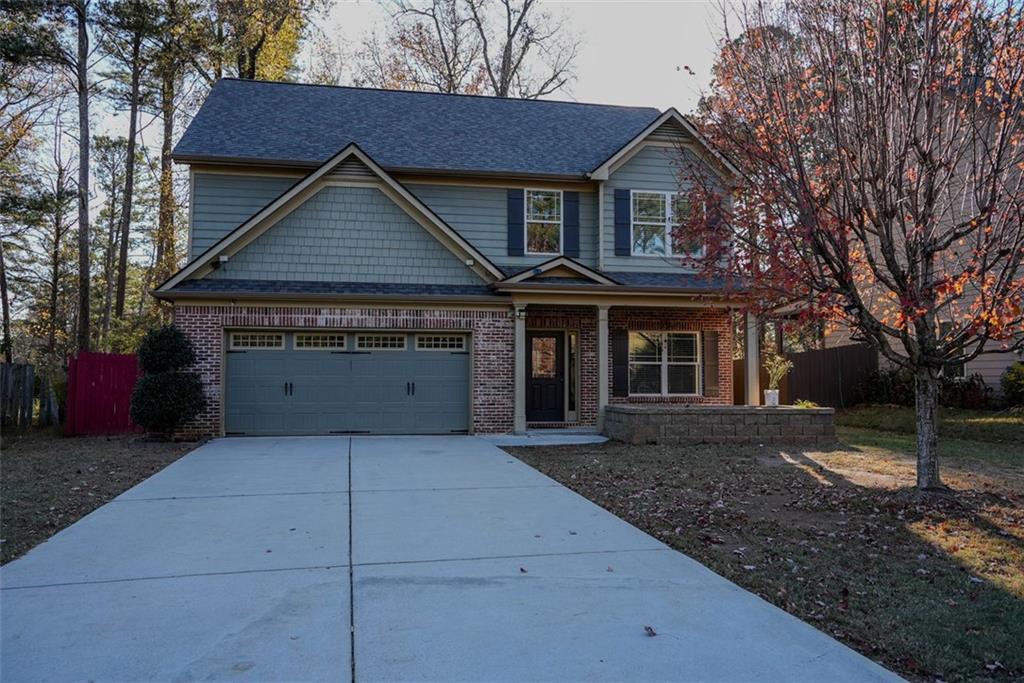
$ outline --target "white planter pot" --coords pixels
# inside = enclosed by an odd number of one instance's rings
[[[777,407],[779,404],[779,390],[766,389],[768,390],[764,390],[764,406]]]

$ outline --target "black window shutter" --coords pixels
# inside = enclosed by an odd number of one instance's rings
[[[579,192],[563,192],[563,255],[575,258],[579,258]]]
[[[612,340],[612,396],[621,397],[629,396],[629,342],[628,331],[624,329],[614,329],[611,334]]]
[[[524,256],[524,191],[520,189],[509,189],[507,193],[507,219],[508,223],[507,240],[509,256]]]
[[[614,193],[614,224],[615,228],[614,239],[615,256],[631,256],[630,231],[631,194],[629,189],[616,189]]]
[[[712,331],[703,332],[703,372],[704,376],[703,395],[707,397],[719,397],[719,366],[718,345],[719,333]]]

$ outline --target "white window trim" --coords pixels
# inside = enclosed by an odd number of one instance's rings
[[[298,332],[293,334],[293,350],[300,351],[343,351],[347,349],[347,334],[339,332]],[[298,336],[322,337],[329,336],[339,336],[341,342],[340,346],[303,347],[298,345]]]
[[[655,190],[640,190],[630,190],[630,252],[633,257],[662,259],[670,257],[684,257],[698,259],[703,258],[706,254],[706,244],[701,244],[698,251],[687,253],[677,253],[673,252],[674,244],[671,234],[674,221],[674,203],[672,199],[683,193]],[[636,194],[650,194],[661,195],[665,197],[666,207],[665,239],[667,252],[663,254],[646,253],[634,251],[635,240],[634,233],[634,227],[637,222],[634,213],[634,198]],[[702,202],[699,210],[704,211],[705,206]],[[644,223],[651,225],[657,225],[653,223]]]
[[[564,248],[564,192],[561,190],[554,190],[542,188],[524,188],[523,239],[524,255],[533,256],[553,256],[562,255]],[[557,252],[534,252],[529,250],[528,224],[532,222],[537,223],[555,224],[555,221],[549,220],[530,220],[528,211],[529,203],[529,194],[532,192],[557,192],[559,196],[559,243]]]
[[[633,392],[630,385],[628,392],[628,396],[647,397],[702,397],[702,374],[703,362],[702,335],[700,331],[686,330],[629,330],[627,334],[656,334],[660,335],[677,334],[689,334],[695,336],[696,356],[696,362],[677,362],[669,363],[668,358],[668,343],[662,343],[661,356],[659,362],[640,361],[634,364],[645,365],[660,365],[662,393],[645,393]],[[668,393],[668,369],[669,365],[696,365],[696,391],[692,393]],[[631,375],[628,368],[635,363],[629,359],[627,351],[627,376]]]
[[[407,350],[408,335],[399,333],[360,333],[356,335],[356,350],[367,351],[379,351],[383,352],[398,351],[403,351]],[[362,345],[362,337],[388,337],[395,336],[401,336],[402,340],[402,347],[367,347]]]
[[[264,351],[283,350],[285,347],[285,334],[281,332],[245,331],[231,332],[229,338],[229,350],[254,351]],[[235,342],[238,335],[277,335],[280,341],[277,346],[237,346]]]
[[[466,350],[466,335],[438,333],[423,333],[416,335],[416,343],[415,350],[427,352],[461,352]],[[420,339],[430,337],[448,337],[460,339],[460,345],[457,347],[420,347]]]

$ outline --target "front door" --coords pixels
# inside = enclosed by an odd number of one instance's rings
[[[526,402],[526,413],[527,421],[536,422],[559,422],[564,420],[565,384],[564,361],[564,334],[560,332],[528,332],[527,337],[528,356],[526,385],[527,389]]]

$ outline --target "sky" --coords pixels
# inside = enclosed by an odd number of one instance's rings
[[[545,0],[543,7],[567,19],[567,25],[580,34],[582,45],[576,65],[577,80],[570,89],[553,94],[549,99],[567,99],[576,101],[666,108],[673,106],[685,113],[693,109],[710,80],[710,70],[715,57],[719,22],[715,2],[676,0]],[[383,34],[389,20],[387,13],[376,0],[335,0],[335,4],[319,26],[337,45],[355,45],[374,28]],[[685,70],[687,66],[695,72],[692,76]]]

